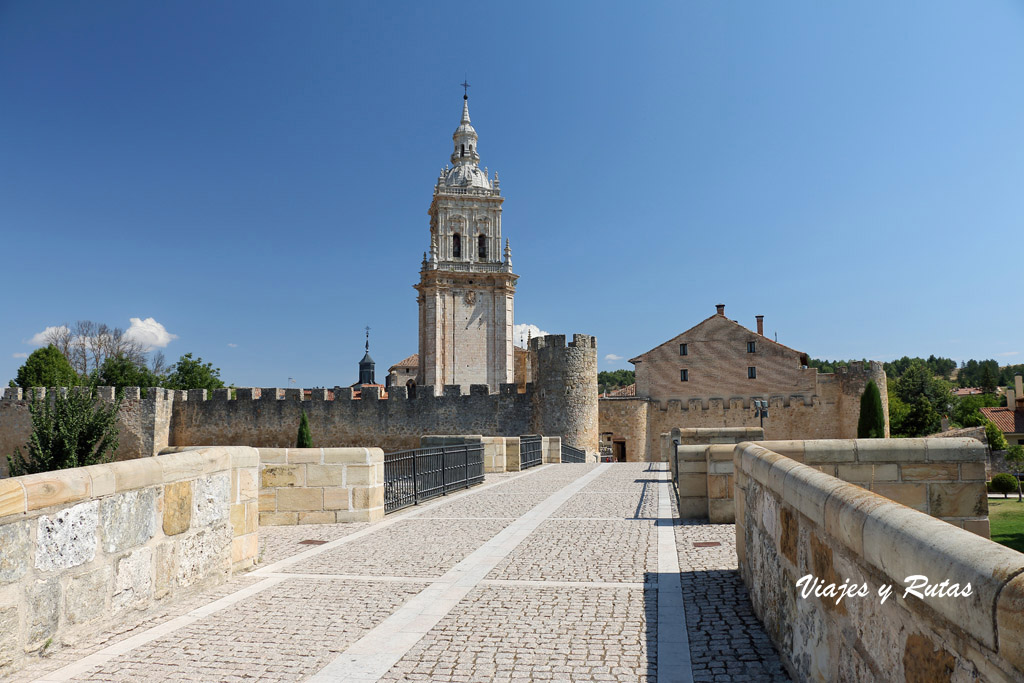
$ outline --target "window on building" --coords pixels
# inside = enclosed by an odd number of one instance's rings
[[[679,345],[679,355],[682,356],[687,356],[688,354],[688,344],[684,343]]]
[[[756,367],[748,367],[748,379],[756,379]]]
[[[461,237],[458,233],[453,236],[453,258],[461,258]]]
[[[680,374],[680,381],[684,382],[688,381],[688,369],[681,369]]]
[[[487,239],[485,235],[481,234],[478,239],[478,257],[482,260],[487,258]]]
[[[747,352],[750,353],[755,353],[756,349],[756,342],[754,341],[748,341],[747,344]]]
[[[463,144],[461,145],[460,146],[460,156],[463,157],[465,156],[465,145]]]

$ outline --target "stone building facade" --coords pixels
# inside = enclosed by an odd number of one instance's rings
[[[518,276],[512,273],[511,252],[507,239],[502,249],[501,217],[503,204],[497,172],[492,179],[488,170],[479,168],[478,136],[471,123],[466,97],[460,123],[453,136],[452,167],[443,168],[436,182],[430,210],[430,252],[424,256],[418,285],[419,341],[417,384],[436,386],[459,385],[467,392],[471,385],[486,384],[491,391],[497,391],[500,385],[514,382],[513,319],[513,299]]]
[[[856,438],[861,396],[868,381],[874,380],[881,392],[887,437],[889,432],[886,376],[881,362],[854,363],[836,373],[821,373],[807,366],[808,355],[776,342],[763,335],[763,316],[758,316],[756,333],[725,317],[724,305],[718,305],[716,315],[630,361],[636,365],[635,396],[600,398],[599,405],[601,439],[620,445],[628,462],[659,459],[659,436],[676,428],[736,428],[760,426],[760,419],[754,414],[752,400],[765,400],[770,404],[764,424],[765,439]]]

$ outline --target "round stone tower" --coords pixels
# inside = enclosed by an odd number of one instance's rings
[[[574,334],[573,341],[566,345],[565,335],[551,335],[530,339],[530,347],[533,369],[532,396],[532,427],[534,432],[546,436],[560,436],[564,443],[594,454],[598,451],[598,422],[597,349],[596,338],[590,335]]]

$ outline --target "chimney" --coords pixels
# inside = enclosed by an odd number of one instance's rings
[[[1024,399],[1024,388],[1022,380],[1022,375],[1019,373],[1015,374],[1014,381],[1015,390],[1014,395],[1014,401],[1008,400],[1007,407],[1013,409],[1016,407],[1016,403]]]
[[[763,337],[763,329],[764,315],[756,315],[757,329],[757,333]]]
[[[718,315],[723,315],[724,317],[724,311],[725,305],[723,304],[716,304],[716,311]]]

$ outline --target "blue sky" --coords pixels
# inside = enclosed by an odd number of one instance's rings
[[[226,382],[247,386],[330,386],[355,382],[366,324],[380,380],[389,365],[418,350],[414,284],[429,235],[427,208],[461,111],[461,81],[466,76],[483,165],[499,172],[505,201],[503,226],[519,276],[515,320],[554,333],[597,334],[602,369],[612,369],[709,316],[717,303],[748,328],[764,313],[766,333],[815,357],[891,359],[907,354],[1024,362],[1024,328],[1019,301],[1024,214],[1024,4],[1007,1],[819,2],[512,3],[184,2],[0,3],[0,245],[6,269],[0,312],[0,378],[12,377],[44,328],[85,318],[128,329],[135,317],[171,361],[190,351],[219,367]]]

